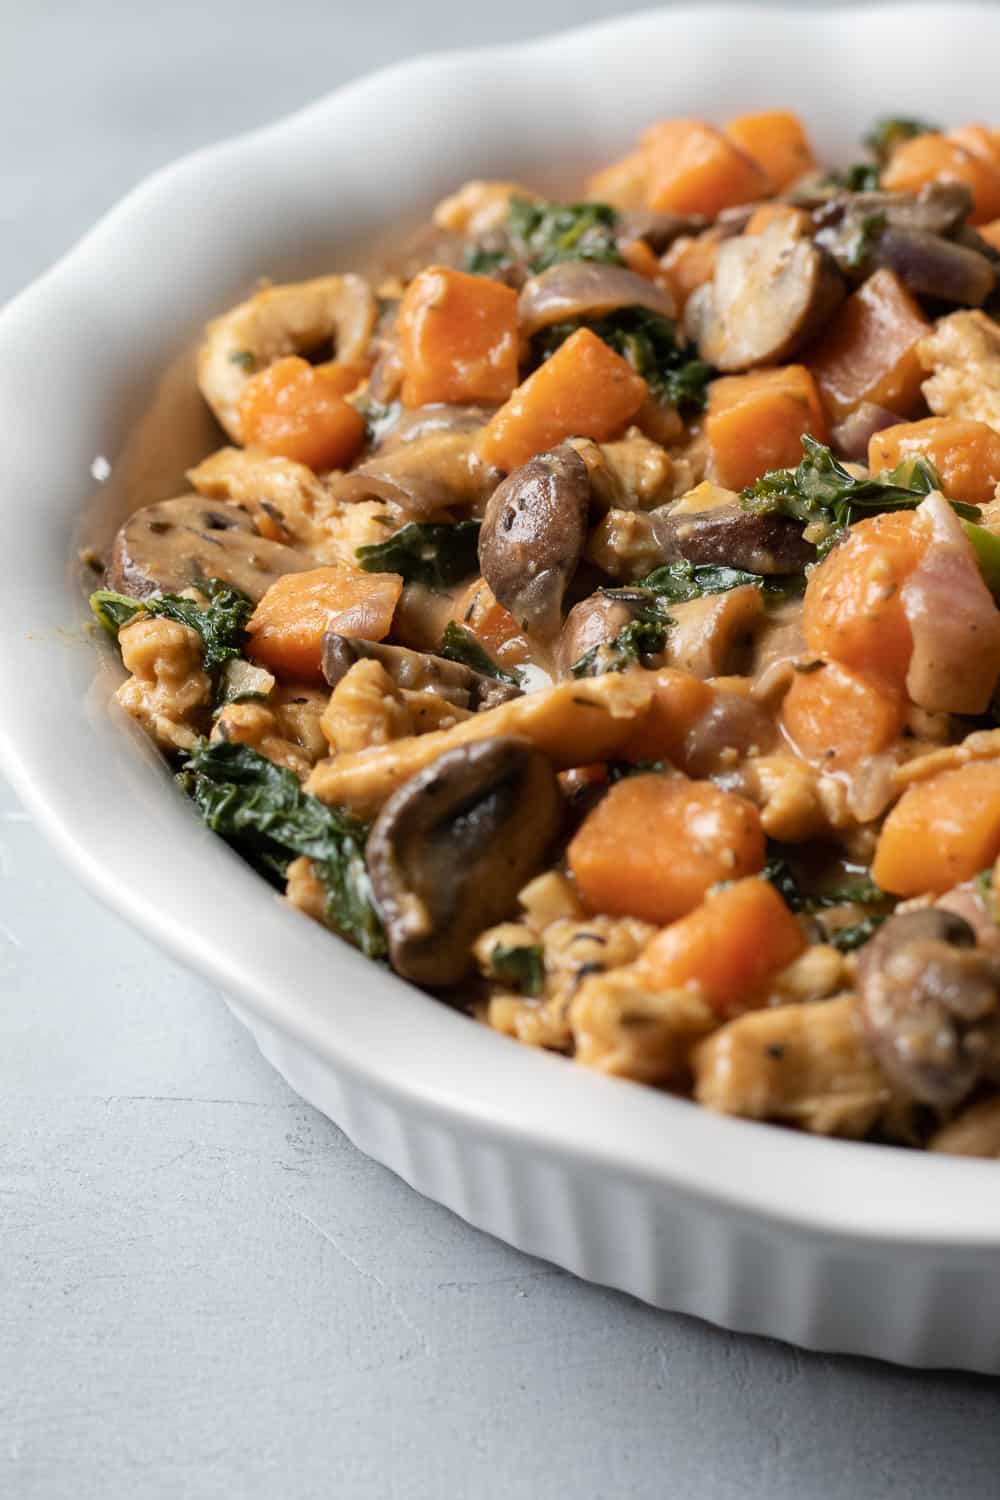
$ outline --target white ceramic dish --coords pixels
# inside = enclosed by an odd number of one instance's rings
[[[183,364],[159,380],[205,318],[236,298],[259,273],[282,278],[349,261],[395,217],[416,218],[443,192],[470,175],[561,178],[617,152],[644,123],[664,113],[724,114],[780,102],[804,113],[823,151],[844,159],[870,116],[900,108],[955,120],[996,116],[995,67],[1000,51],[1000,10],[940,5],[812,12],[705,8],[648,13],[521,47],[421,59],[357,83],[276,126],[188,158],[131,193],[65,260],[0,314],[0,416],[3,428],[3,507],[10,558],[0,653],[0,748],[7,771],[55,845],[99,894],[165,948],[217,981],[279,1071],[359,1144],[423,1192],[513,1244],[660,1305],[816,1348],[1000,1372],[1000,1176],[997,1165],[819,1140],[725,1118],[510,1043],[387,975],[278,902],[265,885],[197,823],[158,759],[109,703],[119,668],[88,630],[74,547],[132,504],[174,493],[184,464],[207,446],[204,419]],[[111,458],[112,480],[95,500],[90,466],[99,454]]]

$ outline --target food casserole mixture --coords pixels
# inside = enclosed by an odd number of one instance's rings
[[[664,120],[589,181],[579,202],[553,203],[515,182],[471,181],[443,202],[388,272],[265,286],[208,325],[198,355],[199,384],[225,442],[187,475],[191,490],[134,512],[119,531],[92,604],[129,673],[117,698],[169,757],[198,814],[301,910],[394,971],[508,1036],[729,1113],[828,1134],[1000,1158],[1000,523],[1000,131],[882,120],[847,171],[823,170],[797,117],[778,110],[729,121]]]

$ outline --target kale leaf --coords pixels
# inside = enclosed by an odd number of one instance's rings
[[[634,762],[622,761],[610,761],[606,763],[608,783],[613,785],[620,781],[636,775],[657,774],[665,774],[669,767],[669,762],[662,760],[639,760]]]
[[[450,621],[445,628],[438,654],[446,659],[458,662],[477,672],[514,686],[520,685],[517,677],[501,668],[488,654],[471,631],[454,621]]]
[[[768,850],[768,858],[761,875],[773,884],[793,912],[811,914],[836,907],[851,904],[867,906],[894,903],[895,898],[881,889],[868,878],[811,891],[806,891],[784,853],[781,845],[771,845]],[[828,941],[835,942],[831,936]]]
[[[872,153],[880,163],[884,163],[899,144],[918,135],[939,132],[940,127],[917,118],[899,116],[897,117],[883,117],[875,121],[863,139],[863,143]]]
[[[645,308],[628,307],[599,319],[571,321],[550,325],[533,340],[537,354],[544,360],[582,326],[588,327],[626,360],[647,382],[653,397],[688,410],[701,410],[705,406],[707,385],[712,375],[711,367],[697,357],[696,346],[678,340],[673,322]]]
[[[273,883],[281,883],[293,858],[307,855],[326,890],[326,923],[371,957],[380,958],[386,953],[385,935],[374,903],[364,858],[367,827],[358,820],[303,791],[294,773],[271,762],[242,742],[200,742],[187,758],[177,778],[184,791],[191,797],[203,821]]]
[[[847,167],[844,171],[832,171],[826,174],[820,185],[853,193],[870,192],[879,191],[881,186],[880,169],[876,163],[868,162],[856,162]]]
[[[886,919],[886,914],[872,914],[855,924],[837,929],[829,935],[828,942],[843,953],[853,951],[867,943]]]
[[[598,202],[566,203],[530,199],[514,196],[510,201],[505,229],[515,258],[523,260],[532,273],[536,274],[558,263],[583,260],[619,265],[625,263],[616,243],[617,213],[610,205]]]
[[[246,636],[246,626],[253,612],[253,603],[244,594],[218,579],[204,579],[196,585],[207,601],[205,605],[172,593],[139,600],[106,589],[98,590],[90,597],[90,606],[99,623],[117,640],[120,629],[141,615],[166,617],[189,626],[201,636],[204,649],[204,671],[211,673],[224,663],[242,655]]]
[[[656,654],[663,649],[670,623],[669,617],[635,619],[610,642],[591,647],[571,666],[571,673],[576,678],[591,677],[622,671],[634,665],[641,665],[641,657]]]
[[[476,519],[455,523],[408,523],[383,542],[366,545],[355,550],[360,567],[366,571],[397,573],[407,581],[440,588],[451,587],[479,568],[477,552],[480,524]]]
[[[713,564],[695,564],[685,559],[679,559],[656,569],[632,586],[637,590],[645,590],[670,603],[681,603],[709,595],[723,593],[748,584],[761,587],[765,593],[775,598],[785,598],[801,589],[802,581],[800,575],[784,576],[764,576],[729,566]],[[604,590],[614,596],[616,591]]]
[[[365,442],[367,447],[376,447],[381,440],[398,422],[401,412],[401,406],[399,402],[382,403],[371,397],[365,396],[358,401],[357,408],[365,423]]]
[[[496,943],[490,952],[489,961],[492,976],[523,995],[537,997],[543,992],[544,980],[543,947],[539,944],[508,946]]]
[[[857,480],[834,458],[830,449],[806,434],[802,437],[803,457],[796,469],[771,470],[740,494],[743,508],[759,514],[774,513],[826,528],[825,546],[821,544],[820,556],[862,515],[898,509],[915,508],[932,490],[940,488],[940,479],[933,465],[921,456],[905,460],[889,472]],[[956,514],[972,521],[979,517],[978,507],[952,501]]]

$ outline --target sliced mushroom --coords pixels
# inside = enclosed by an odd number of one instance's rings
[[[626,601],[599,591],[573,606],[564,623],[555,651],[555,663],[560,677],[570,677],[573,665],[590,650],[612,642],[635,619],[635,611]]]
[[[449,519],[453,510],[477,510],[494,489],[501,475],[478,457],[472,432],[436,431],[393,446],[337,479],[330,488],[334,500],[355,502],[374,498],[396,504],[407,519],[424,521]]]
[[[751,662],[754,629],[763,611],[761,592],[755,585],[745,585],[721,594],[710,595],[670,607],[671,627],[667,636],[666,651],[667,664],[704,679],[745,672]]]
[[[672,320],[675,310],[673,299],[668,291],[647,278],[624,267],[588,261],[558,263],[528,280],[520,292],[518,307],[519,328],[524,337],[530,338],[543,327],[567,321],[598,318],[627,307],[640,307]]]
[[[688,335],[697,342],[701,356],[716,368],[726,372],[740,371],[788,359],[820,332],[845,295],[846,287],[827,254],[807,239],[801,238],[794,223],[777,218],[761,235],[739,235],[720,244],[714,280],[698,289],[687,301],[685,319]]]
[[[366,855],[374,896],[386,928],[392,964],[398,973],[419,984],[442,987],[461,980],[475,965],[471,947],[476,935],[508,915],[522,886],[541,868],[560,821],[561,801],[556,776],[546,756],[523,739],[491,738],[445,752],[406,783],[387,801],[370,831]]]
[[[853,193],[839,192],[816,206],[813,217],[817,230],[829,229],[850,217],[859,221],[867,217],[883,215],[887,224],[895,228],[920,231],[936,235],[949,236],[961,229],[972,207],[972,193],[965,183],[955,182],[930,182],[917,193],[876,191]]]
[[[586,540],[591,493],[587,465],[573,447],[566,442],[514,470],[494,492],[486,509],[478,543],[481,571],[496,598],[508,609],[525,629],[544,640],[554,638],[561,626],[564,595],[579,563]]]
[[[791,518],[770,514],[756,514],[735,504],[717,506],[699,513],[671,506],[649,512],[664,562],[684,558],[695,564],[725,565],[764,575],[777,575],[798,572],[815,559],[815,548],[804,540],[802,526]]]
[[[873,1051],[888,1076],[909,1096],[943,1111],[957,1107],[982,1078],[996,1078],[1000,1069],[1000,960],[977,946],[974,928],[958,914],[938,908],[927,908],[892,916],[862,951],[858,965],[859,1010]]]
[[[322,649],[322,669],[329,686],[335,686],[355,662],[364,658],[377,660],[400,689],[416,692],[432,692],[454,705],[474,712],[495,707],[520,694],[517,687],[473,670],[465,665],[428,652],[328,632],[324,635]]]
[[[753,698],[740,692],[718,691],[706,711],[695,720],[685,737],[682,762],[685,773],[692,778],[703,779],[729,775],[740,769],[740,762],[751,756],[767,754],[776,746],[778,733],[773,717]]]
[[[874,403],[863,402],[832,430],[832,444],[836,451],[849,460],[867,465],[870,438],[877,432],[905,421],[903,417],[885,407]]]
[[[991,260],[975,249],[924,231],[889,227],[877,237],[866,263],[867,270],[884,267],[893,271],[911,293],[965,306],[980,306],[995,288],[996,273]]]
[[[240,590],[256,602],[279,575],[315,568],[316,560],[306,553],[260,536],[248,507],[188,495],[160,502],[138,510],[122,525],[114,541],[107,572],[107,584],[115,590],[141,599],[157,593],[177,593],[209,578],[216,578]]]
[[[624,244],[641,239],[658,255],[663,254],[679,237],[697,235],[709,226],[711,220],[699,215],[681,215],[642,210],[634,210],[618,217],[618,242]]]
[[[474,405],[454,405],[443,403],[430,403],[417,408],[401,409],[398,417],[387,430],[376,447],[380,455],[387,454],[406,444],[432,435],[451,434],[468,434],[477,431],[489,421],[494,408]]]

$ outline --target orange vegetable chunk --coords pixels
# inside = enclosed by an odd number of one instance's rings
[[[984,239],[994,248],[1000,250],[1000,218],[978,227],[978,233]]]
[[[757,162],[767,175],[774,191],[779,192],[816,165],[816,159],[801,120],[795,113],[788,111],[770,111],[740,116],[728,122],[723,132],[738,147]]]
[[[589,329],[581,328],[513,392],[508,401],[493,415],[480,441],[480,454],[485,461],[507,471],[516,468],[535,455],[571,436],[586,436],[602,442],[619,434],[647,397],[648,385],[619,354]]]
[[[796,959],[807,946],[805,935],[780,895],[768,881],[751,876],[709,893],[703,903],[679,920],[667,926],[650,941],[637,963],[639,968],[653,983],[666,989],[695,985],[711,1007],[724,1019],[760,1004],[762,987],[778,972]]]
[[[710,384],[705,429],[711,456],[711,469],[717,483],[731,489],[741,489],[772,468],[795,466],[801,457],[801,436],[807,432],[822,442],[828,441],[828,428],[819,393],[812,375],[803,365],[790,365],[716,379]]]
[[[939,894],[972,877],[995,861],[1000,851],[1000,763],[976,762],[946,771],[909,787],[883,823],[871,874],[878,885],[896,895],[907,897],[930,893]]]
[[[364,373],[351,377],[358,367],[333,364],[314,367],[298,356],[280,358],[245,383],[239,402],[241,432],[246,443],[306,465],[318,472],[348,466],[364,443],[365,423],[359,412],[342,398],[347,379],[352,383],[345,388],[353,389]]]
[[[505,401],[516,385],[518,369],[517,294],[513,289],[489,278],[438,266],[421,270],[408,285],[400,305],[397,327],[403,374],[401,397],[404,406],[412,407],[434,402],[461,403]]]
[[[674,668],[660,668],[649,678],[653,693],[650,708],[621,752],[621,758],[631,761],[658,760],[665,759],[682,766],[686,737],[689,731],[714,703],[717,694],[706,681]]]
[[[754,235],[763,234],[772,223],[779,221],[787,223],[800,238],[811,234],[813,227],[811,218],[805,211],[792,205],[776,201],[768,201],[759,205],[751,215],[743,231],[744,234]]]
[[[802,757],[825,768],[837,770],[848,768],[864,757],[883,751],[902,731],[905,714],[904,694],[831,660],[808,672],[797,672],[782,704],[782,725]]]
[[[766,196],[770,189],[769,179],[761,166],[717,129],[700,120],[675,118],[655,125],[644,134],[642,141],[648,166],[647,206],[655,211],[716,216],[722,209]]]
[[[924,373],[916,352],[916,344],[931,328],[919,307],[893,272],[884,268],[875,272],[845,301],[830,327],[806,358],[831,417],[839,421],[864,401],[882,405],[904,417],[911,413],[920,400]]]
[[[377,642],[387,636],[404,581],[399,575],[387,573],[367,573],[343,563],[279,577],[261,598],[247,627],[250,638],[249,655],[278,675],[305,682],[322,682],[321,660],[322,638],[327,629]]]
[[[933,463],[942,481],[942,491],[948,498],[983,506],[993,500],[996,487],[1000,480],[1000,433],[982,421],[949,417],[931,417],[914,423],[895,425],[875,433],[869,441],[869,467],[874,473],[893,468],[905,459],[921,455]]]
[[[854,524],[847,539],[833,550],[810,575],[804,598],[802,623],[807,646],[819,656],[830,657],[863,674],[902,689],[913,648],[912,633],[899,597],[901,586],[920,561],[927,544],[927,534],[916,524],[913,511],[878,514]]]
[[[980,123],[970,124],[952,129],[947,134],[948,140],[961,146],[973,155],[981,158],[996,167],[1000,168],[1000,133]]]
[[[525,662],[530,656],[529,644],[514,616],[498,601],[484,579],[478,577],[460,594],[451,618],[473,634],[489,655],[502,664],[510,665]]]
[[[636,150],[602,169],[588,179],[586,186],[587,198],[591,200],[605,202],[620,210],[642,209],[645,205],[649,172],[647,157],[643,150]]]
[[[710,782],[691,781],[681,777],[638,774],[618,782],[584,821],[567,849],[568,864],[586,904],[595,912],[635,916],[654,923],[672,922],[698,906],[711,885],[760,871],[766,854],[758,810],[744,798],[721,790]]]
[[[660,261],[679,313],[683,312],[687,300],[696,289],[714,277],[722,235],[720,230],[713,227],[695,236],[679,236]]]
[[[973,209],[969,219],[972,224],[986,223],[1000,215],[1000,164],[974,152],[954,137],[932,132],[903,141],[894,149],[882,175],[882,187],[888,191],[917,191],[926,184],[936,181],[958,181],[966,184],[973,193]]]

